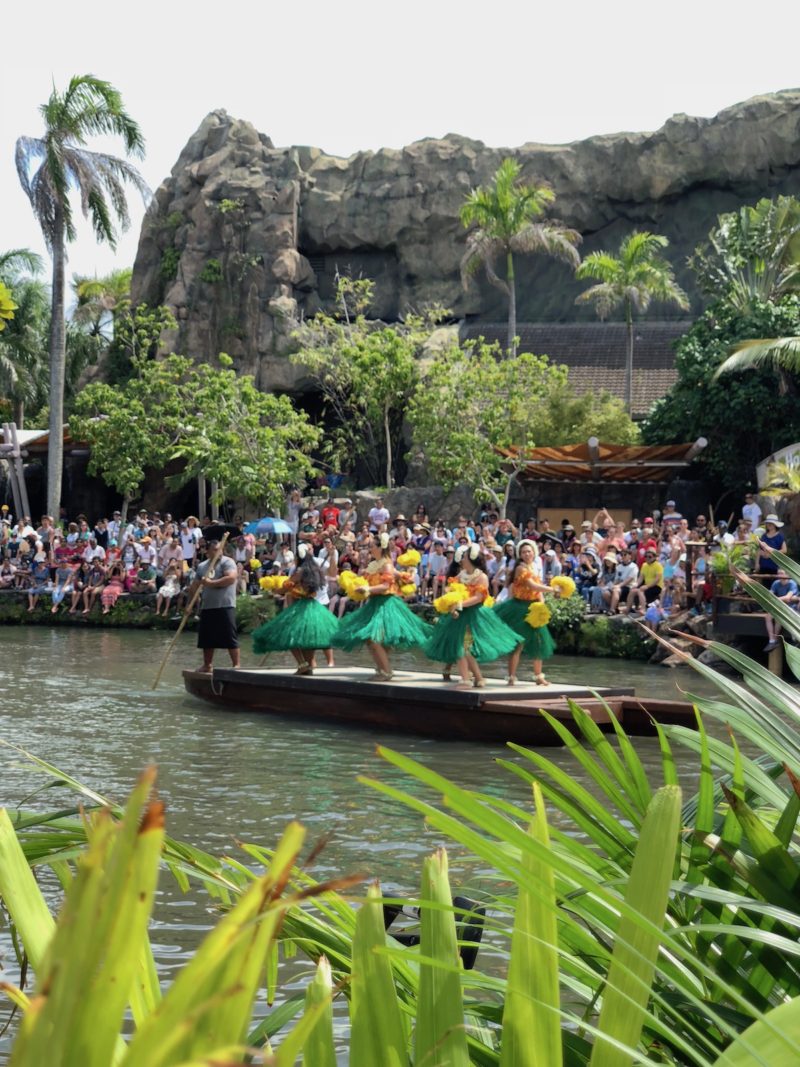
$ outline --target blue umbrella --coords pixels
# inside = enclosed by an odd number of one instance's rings
[[[244,527],[244,532],[248,534],[252,534],[258,537],[280,534],[289,535],[294,533],[292,526],[284,520],[268,516],[249,523]]]

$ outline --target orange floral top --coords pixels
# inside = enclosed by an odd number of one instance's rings
[[[459,573],[458,580],[469,589],[470,598],[479,597],[481,603],[488,597],[489,591],[488,576],[481,571],[476,570],[469,576],[464,570]]]
[[[297,599],[311,598],[315,595],[303,587],[300,583],[296,583],[289,579],[285,584],[280,592],[292,598]]]
[[[536,576],[532,568],[522,564],[518,564],[514,572],[514,579],[511,588],[512,598],[528,602],[543,599],[543,595],[534,588],[536,581]]]
[[[372,561],[367,565],[365,577],[370,588],[380,585],[388,584],[388,588],[383,592],[374,595],[399,595],[400,591],[396,581],[394,569],[390,561],[382,559]]]

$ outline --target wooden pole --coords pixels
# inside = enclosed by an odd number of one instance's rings
[[[185,610],[183,617],[175,634],[167,649],[151,688],[155,690],[158,685],[169,658],[185,626],[204,585],[206,578],[200,580],[199,584]],[[206,576],[212,573],[224,550],[229,534],[226,532],[219,544],[215,554],[210,561]]]

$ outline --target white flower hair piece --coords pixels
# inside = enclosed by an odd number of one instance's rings
[[[461,563],[462,560],[469,547],[465,545],[461,545],[456,549],[454,558],[456,563]]]
[[[379,535],[379,540],[380,546],[382,550],[386,550],[389,546],[390,540],[389,533],[384,532]]]
[[[305,559],[308,554],[310,550],[308,545],[302,542],[298,547],[297,552],[297,556],[301,561]]]

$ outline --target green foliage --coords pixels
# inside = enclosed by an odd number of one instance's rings
[[[233,199],[227,198],[223,198],[216,206],[219,213],[224,216],[232,212],[241,212],[244,207],[244,203],[240,198]]]
[[[174,231],[178,229],[183,223],[185,221],[183,213],[179,211],[174,211],[169,213],[163,221],[162,225],[166,229]]]
[[[639,627],[622,624],[618,617],[611,618],[601,615],[571,619],[569,626],[563,626],[556,614],[549,624],[560,652],[590,657],[600,657],[639,661],[648,661],[652,655],[655,647],[654,640],[646,637]],[[569,600],[560,604],[570,604]],[[557,601],[555,606],[561,608]]]
[[[0,332],[4,331],[8,322],[14,318],[14,313],[17,309],[17,305],[13,300],[11,292],[2,281],[0,284]]]
[[[526,462],[526,449],[585,440],[594,433],[613,443],[635,442],[638,432],[618,401],[608,395],[576,397],[569,384],[566,367],[550,364],[546,356],[525,354],[503,359],[498,345],[488,345],[482,339],[462,347],[455,345],[436,353],[410,399],[407,416],[412,428],[414,449],[424,452],[431,476],[449,489],[462,482],[486,492],[504,512],[512,486]]]
[[[578,633],[586,615],[586,605],[583,597],[576,593],[569,597],[563,598],[558,596],[546,595],[545,599],[551,614],[548,626],[558,645],[568,633]]]
[[[636,231],[622,240],[617,256],[604,251],[589,254],[574,273],[577,279],[594,279],[597,283],[576,297],[576,303],[592,302],[600,318],[604,319],[618,307],[624,308],[626,321],[630,321],[633,313],[646,314],[652,301],[675,304],[684,309],[688,308],[688,298],[675,281],[671,264],[659,253],[670,244],[665,236]]]
[[[737,342],[755,337],[777,337],[800,333],[800,297],[791,294],[774,303],[756,303],[749,314],[743,315],[725,301],[718,301],[703,314],[676,344],[677,381],[668,394],[656,403],[643,425],[643,439],[648,445],[693,440],[702,435],[710,442],[697,461],[722,490],[739,491],[755,482],[755,464],[764,457],[800,438],[800,418],[795,395],[780,395],[774,374],[767,370],[753,370],[714,378],[714,373]]]
[[[124,497],[137,495],[147,468],[161,469],[171,460],[182,460],[182,472],[168,480],[176,488],[201,474],[218,483],[220,498],[240,497],[261,507],[280,505],[285,486],[302,481],[313,469],[307,454],[316,446],[319,435],[287,397],[278,397],[258,391],[251,376],[237,375],[228,356],[221,355],[219,369],[174,354],[159,362],[139,358],[135,363],[135,375],[120,385],[93,383],[78,395],[70,422],[72,435],[90,444],[89,474],[98,474]]]
[[[178,249],[172,245],[163,250],[159,265],[159,276],[165,282],[174,280],[177,276],[177,272],[180,259],[180,253]]]
[[[222,266],[218,258],[209,258],[206,262],[199,276],[199,281],[211,284],[216,284],[223,280],[223,273]]]
[[[403,323],[390,326],[366,318],[375,285],[370,280],[339,277],[337,287],[337,310],[335,314],[320,313],[295,333],[300,349],[291,359],[308,369],[322,393],[325,404],[325,414],[332,424],[323,447],[324,457],[333,470],[348,470],[356,460],[363,462],[373,483],[385,481],[388,486],[393,485],[407,402],[418,380],[417,360],[423,344],[444,313],[442,309],[434,308],[422,315],[407,315]]]
[[[151,307],[143,302],[133,307],[129,300],[122,300],[114,312],[114,337],[108,348],[107,368],[109,381],[113,384],[125,381],[134,371],[135,366],[142,360],[152,358],[163,348],[162,333],[177,329],[177,323],[169,308],[163,306]]]
[[[698,247],[690,261],[696,275],[700,289],[714,301],[724,301],[744,314],[751,314],[761,303],[778,301],[782,296],[800,290],[800,201],[794,197],[779,196],[774,199],[761,199],[755,206],[742,206],[739,211],[719,216],[717,226],[711,230],[707,241]]]
[[[13,316],[5,321],[5,329],[0,337],[0,395],[7,397],[12,407],[12,417],[20,429],[24,424],[25,409],[37,410],[46,400],[49,388],[49,369],[46,355],[50,314],[49,294],[45,285],[39,279],[17,278],[13,284],[14,309]]]

